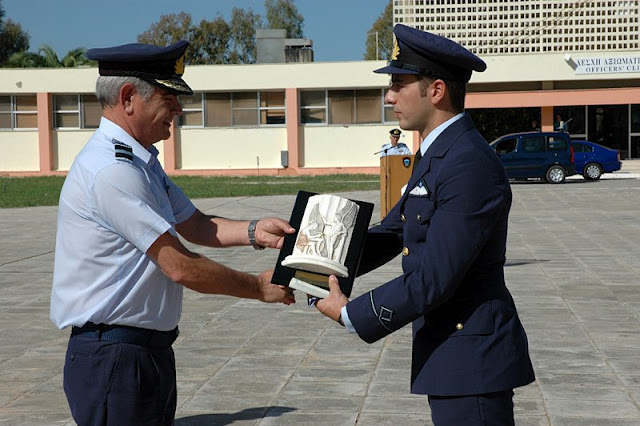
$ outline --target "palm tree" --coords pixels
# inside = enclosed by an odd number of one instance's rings
[[[61,63],[63,67],[76,67],[86,65],[91,65],[95,63],[95,61],[92,61],[86,58],[86,49],[79,46],[78,48],[71,50],[62,58]]]
[[[12,54],[2,66],[5,68],[37,68],[46,66],[45,63],[44,58],[38,54],[25,51]]]
[[[55,51],[51,46],[45,44],[40,47],[38,51],[38,55],[42,56],[44,60],[44,67],[48,67],[53,68],[61,67],[64,65],[60,61]]]

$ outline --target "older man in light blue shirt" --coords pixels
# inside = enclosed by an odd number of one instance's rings
[[[98,61],[99,75],[95,91],[104,111],[100,126],[75,159],[60,194],[53,284],[51,300],[51,319],[58,328],[72,327],[64,368],[64,389],[76,424],[106,425],[173,424],[176,406],[176,369],[172,343],[177,338],[184,286],[201,293],[222,294],[288,304],[294,303],[292,290],[271,284],[272,270],[256,276],[228,268],[186,248],[177,235],[193,243],[213,247],[252,245],[256,248],[281,248],[285,234],[295,232],[286,221],[275,218],[247,221],[204,215],[168,177],[157,160],[158,152],[152,144],[168,138],[174,117],[183,113],[177,95],[190,95],[192,91],[182,78],[187,41],[166,47],[134,44],[87,51],[87,58]]]

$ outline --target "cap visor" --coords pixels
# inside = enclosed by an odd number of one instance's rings
[[[403,68],[400,68],[392,66],[388,66],[372,71],[375,73],[396,74],[419,74],[419,72],[414,71]]]
[[[193,95],[192,89],[182,79],[178,78],[174,78],[166,80],[155,79],[153,80],[156,84],[169,90],[175,92],[179,94],[189,95]]]

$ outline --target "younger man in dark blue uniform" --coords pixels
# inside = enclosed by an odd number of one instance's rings
[[[411,392],[428,395],[433,421],[436,425],[513,425],[513,388],[526,385],[534,380],[526,336],[511,296],[505,285],[504,272],[508,217],[513,195],[501,162],[464,112],[466,85],[473,71],[485,71],[486,63],[451,40],[398,24],[394,27],[395,42],[390,65],[374,72],[391,74],[392,82],[384,100],[393,107],[401,129],[419,131],[423,141],[416,156],[416,165],[403,196],[379,226],[369,230],[359,273],[365,273],[391,260],[399,253],[403,254],[403,275],[351,301],[341,293],[335,276],[329,279],[331,294],[316,305],[321,312],[344,325],[370,344],[413,322],[413,348]]]

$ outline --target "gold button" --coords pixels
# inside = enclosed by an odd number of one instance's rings
[[[457,323],[456,325],[456,329],[458,330],[462,330],[464,327],[465,326],[461,323]]]
[[[416,218],[419,222],[421,219],[421,215],[419,214],[417,214]]]
[[[406,218],[404,214],[401,214],[401,220],[402,222],[406,222]]]
[[[406,256],[409,254],[409,249],[407,247],[403,247],[402,252],[403,255]]]

